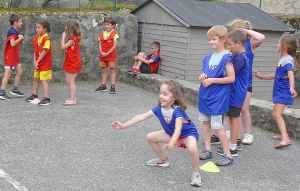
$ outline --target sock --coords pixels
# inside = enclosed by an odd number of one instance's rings
[[[100,85],[104,88],[106,87],[106,84],[104,84]]]
[[[14,90],[18,90],[18,86],[14,86]]]
[[[0,93],[5,93],[5,90],[1,90],[0,88]]]
[[[230,150],[235,150],[237,148],[237,144],[232,144],[229,140],[229,146]]]

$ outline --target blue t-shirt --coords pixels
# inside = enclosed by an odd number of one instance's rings
[[[208,87],[204,87],[201,82],[199,89],[198,98],[198,110],[202,113],[210,115],[221,115],[227,112],[228,112],[229,108],[230,88],[230,84],[212,84]],[[225,53],[219,63],[211,64],[216,67],[211,68],[209,67],[209,63],[211,59],[212,55],[212,54],[207,55],[204,59],[203,62],[203,71],[207,76],[207,78],[222,78],[226,76],[226,72],[224,72],[226,63],[228,62],[232,62],[231,54],[227,53]]]
[[[252,51],[251,45],[250,42],[251,38],[247,38],[245,45],[245,49],[247,54],[247,56],[249,60],[249,74],[248,83],[248,87],[252,87],[253,84],[252,79],[252,70],[254,55]]]
[[[149,60],[152,59],[154,63],[155,62],[156,63],[156,62],[160,62],[160,57],[157,56],[154,56],[152,57],[153,54],[149,54],[149,55],[147,55],[147,60]],[[151,57],[152,57],[152,58]]]
[[[197,130],[194,124],[187,115],[185,111],[180,109],[181,108],[177,107],[173,110],[169,112],[171,112],[170,115],[163,115],[163,111],[164,113],[168,113],[168,111],[164,111],[164,108],[160,106],[156,106],[152,108],[150,112],[157,116],[163,128],[167,134],[171,136],[174,134],[176,121],[177,118],[183,118],[184,120],[183,125],[182,123],[182,128],[181,132],[180,137],[194,136],[196,139],[197,140],[199,139],[199,135]]]
[[[273,94],[272,99],[273,97],[273,103],[279,103],[287,105],[292,105],[294,100],[290,91],[290,84],[288,76],[288,71],[293,71],[294,63],[293,57],[289,55],[285,57],[283,57],[279,60],[275,75],[273,90]]]
[[[13,27],[12,27],[8,30],[7,34],[7,38],[8,37],[15,34],[18,35],[19,35],[19,32]]]

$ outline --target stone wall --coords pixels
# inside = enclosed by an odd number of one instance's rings
[[[128,68],[137,52],[137,37],[138,33],[137,18],[123,9],[122,11],[115,13],[91,13],[87,14],[79,13],[71,13],[47,15],[39,15],[33,14],[27,15],[23,15],[23,25],[20,31],[20,34],[24,35],[25,39],[21,45],[20,55],[22,67],[24,70],[21,81],[24,82],[32,82],[33,76],[33,57],[32,38],[36,35],[35,24],[40,18],[46,18],[51,24],[51,31],[49,35],[51,39],[53,59],[53,81],[64,81],[65,77],[65,73],[62,69],[65,53],[60,49],[61,35],[64,30],[66,21],[71,18],[79,19],[83,30],[83,39],[80,44],[81,55],[83,63],[82,70],[78,76],[78,80],[84,79],[93,80],[99,80],[101,75],[101,70],[99,67],[99,51],[98,47],[99,43],[98,39],[100,32],[104,31],[105,29],[103,21],[108,16],[112,16],[116,18],[117,22],[115,29],[118,33],[120,37],[118,44],[118,52],[117,69],[122,68]],[[10,25],[8,21],[11,14],[0,14],[0,53],[3,55],[7,30],[9,29]],[[1,57],[0,62],[0,79],[3,75],[4,70],[3,67],[3,60]]]

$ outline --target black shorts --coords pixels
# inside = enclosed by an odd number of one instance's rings
[[[150,65],[143,63],[142,64],[140,67],[140,69],[141,73],[150,74],[151,69],[150,71]]]
[[[239,117],[241,112],[241,108],[236,107],[234,106],[230,106],[229,109],[228,113],[227,111],[227,116],[231,117],[235,117],[235,118]]]
[[[247,89],[247,93],[248,92],[252,93],[252,87],[248,87]]]

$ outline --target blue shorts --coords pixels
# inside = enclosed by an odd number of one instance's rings
[[[150,71],[150,65],[148,64],[142,63],[142,66],[141,64],[140,69],[141,73],[150,74],[151,69]]]

